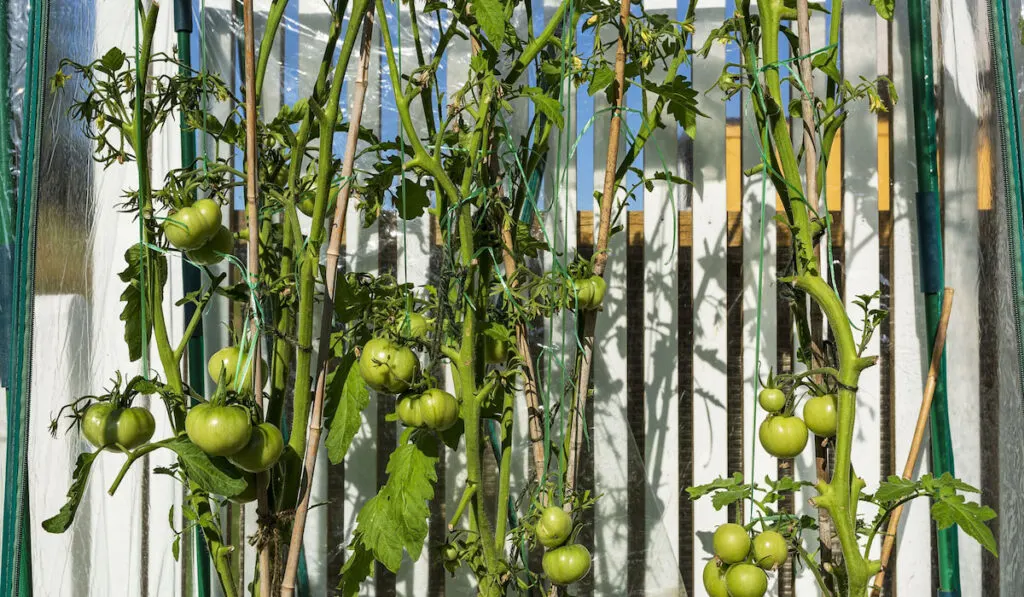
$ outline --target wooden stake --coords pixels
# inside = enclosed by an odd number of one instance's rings
[[[249,239],[247,246],[247,266],[251,284],[252,300],[254,307],[259,299],[255,289],[258,283],[259,267],[259,233],[257,191],[258,186],[256,126],[258,118],[255,83],[255,42],[253,10],[253,0],[245,0],[243,5],[246,133],[246,202]],[[257,513],[260,536],[258,561],[260,597],[271,597],[271,564],[266,521],[270,515],[267,494],[268,473],[257,474]],[[250,318],[250,335],[253,353],[253,391],[257,405],[263,409],[263,391],[262,350],[257,312],[253,311]]]
[[[322,430],[323,407],[330,350],[330,339],[333,317],[337,264],[340,257],[340,249],[350,195],[359,131],[367,87],[372,35],[374,20],[374,4],[370,2],[364,22],[358,69],[354,87],[353,100],[342,171],[342,182],[335,208],[326,259],[325,296],[322,310],[318,350],[317,381],[310,419],[304,461],[304,476],[305,482],[293,524],[288,553],[288,558],[281,593],[282,597],[291,597],[294,593],[294,586],[310,500],[311,488]]]
[[[916,466],[928,421],[931,405],[937,382],[940,363],[946,339],[946,334],[951,310],[954,291],[950,288],[945,288],[941,313],[933,346],[926,384],[914,434],[903,473],[903,479],[910,479]],[[892,512],[889,519],[881,554],[881,569],[874,579],[871,597],[879,597],[887,568],[894,546],[895,538],[903,508],[902,504]]]

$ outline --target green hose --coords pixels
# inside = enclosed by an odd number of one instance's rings
[[[944,280],[942,230],[938,176],[930,7],[927,0],[909,0],[908,5],[913,81],[915,145],[917,162],[918,190],[916,195],[922,292],[925,296],[926,320],[928,335],[925,354],[930,354],[934,342],[940,314]],[[948,411],[946,379],[946,358],[943,350],[930,416],[932,469],[935,476],[946,472],[955,475]],[[936,532],[939,569],[938,592],[940,596],[959,596],[960,590],[958,543],[958,528],[954,526]]]
[[[0,575],[0,595],[27,597],[32,593],[28,523],[27,451],[28,383],[31,363],[32,303],[34,287],[35,209],[35,187],[37,180],[37,156],[43,100],[41,90],[45,89],[45,67],[48,1],[40,0],[30,4],[23,111],[24,120],[21,175],[18,182],[18,209],[13,219],[15,223],[14,286],[12,316],[12,347],[10,357],[7,432],[6,470]],[[0,25],[0,36],[7,37],[7,1],[0,0],[0,11],[3,21]],[[0,71],[9,71],[9,52],[0,54]],[[10,131],[0,131],[0,135],[7,137]],[[8,90],[5,86],[0,93],[6,95]]]
[[[191,0],[175,0],[174,7],[175,28],[177,33],[177,49],[179,64],[179,71],[184,77],[190,73],[191,59],[192,11]],[[203,388],[205,383],[204,346],[202,323],[200,322],[189,341],[187,349],[188,383],[194,388]],[[196,596],[201,597],[209,597],[211,584],[210,562],[201,529],[197,527],[193,531],[193,554],[196,564]],[[196,133],[186,124],[185,111],[182,110],[180,126],[182,167],[188,167],[196,162]],[[201,288],[201,277],[200,270],[192,264],[182,260],[183,289],[185,294],[197,291]],[[184,321],[190,321],[197,307],[192,303],[186,303],[184,307]]]

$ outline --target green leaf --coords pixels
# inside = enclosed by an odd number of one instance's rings
[[[608,87],[614,81],[615,77],[614,71],[606,66],[602,66],[594,71],[588,86],[588,94],[592,96]]]
[[[559,101],[545,94],[542,89],[535,87],[527,87],[523,89],[523,94],[532,100],[537,110],[553,122],[560,130],[564,125],[564,119],[562,111],[562,107]]]
[[[932,517],[936,521],[938,530],[942,530],[956,524],[983,547],[994,555],[998,556],[996,542],[991,530],[984,522],[996,518],[996,513],[990,508],[974,502],[967,502],[963,495],[948,495],[941,498],[933,504],[931,511]]]
[[[152,332],[152,312],[147,303],[145,322],[142,318],[143,310],[144,291],[161,293],[167,277],[167,265],[165,256],[147,250],[143,251],[142,245],[136,243],[125,252],[127,268],[119,274],[120,279],[128,285],[119,298],[125,304],[119,319],[125,323],[124,339],[129,349],[129,357],[132,362],[141,359],[143,347],[142,335],[144,325],[147,338]],[[142,282],[142,269],[148,270],[145,283]],[[148,259],[143,264],[143,256],[148,253]]]
[[[336,289],[334,305],[336,317],[339,323],[347,324],[361,317],[365,314],[366,307],[370,304],[372,292],[368,287],[361,285],[357,274],[350,273],[339,275],[336,280]]]
[[[438,459],[436,438],[429,434],[418,434],[414,443],[408,443],[401,446],[392,453],[387,468],[388,479],[377,495],[368,501],[359,512],[353,542],[361,545],[390,571],[397,572],[402,560],[403,550],[407,551],[413,562],[419,558],[428,533],[429,501],[434,497],[434,484],[438,481],[435,466]]]
[[[354,352],[350,352],[343,357],[341,364],[328,375],[327,386],[326,423],[328,430],[325,444],[330,462],[335,465],[341,463],[362,423],[361,412],[370,402],[369,392],[359,370]]]
[[[894,475],[890,475],[886,481],[881,483],[874,496],[876,501],[883,503],[892,503],[908,497],[919,491],[920,483]]]
[[[162,446],[172,450],[178,455],[187,474],[189,479],[207,492],[228,497],[239,494],[246,489],[247,483],[241,472],[222,457],[210,457],[185,437],[178,437],[160,442]]]
[[[874,6],[877,12],[883,19],[892,20],[894,13],[895,0],[871,0],[871,5]]]
[[[356,541],[350,548],[351,553],[341,569],[342,577],[338,587],[341,591],[343,597],[354,597],[358,596],[361,583],[366,579],[373,577],[375,560],[371,552],[363,546],[361,542]]]
[[[126,58],[125,53],[119,48],[113,46],[101,59],[101,65],[110,72],[116,71],[124,65]]]
[[[732,489],[744,485],[743,475],[740,473],[734,473],[732,477],[725,477],[719,478],[708,484],[690,487],[686,489],[690,496],[691,500],[695,500],[715,491],[726,489]]]
[[[504,44],[506,23],[503,3],[499,0],[474,0],[471,5],[473,14],[488,40],[492,43],[495,48],[499,48]]]
[[[430,201],[427,188],[415,182],[408,179],[404,179],[404,187],[399,187],[395,192],[395,205],[397,213],[402,219],[409,220],[417,218],[423,215],[424,211],[430,206]]]
[[[712,498],[712,505],[717,510],[750,496],[752,491],[750,486],[746,485],[726,490],[721,490],[715,493]]]
[[[81,453],[78,457],[73,475],[73,481],[67,493],[67,501],[61,508],[57,514],[49,519],[45,520],[42,524],[43,529],[48,532],[57,534],[65,532],[70,526],[73,521],[78,507],[85,492],[89,474],[94,460],[101,451]]]

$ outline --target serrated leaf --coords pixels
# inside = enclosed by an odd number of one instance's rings
[[[495,48],[499,48],[504,44],[506,23],[503,4],[498,0],[474,0],[471,5],[473,14],[484,33],[487,38]]]
[[[397,213],[402,219],[409,220],[417,218],[423,215],[424,211],[430,206],[430,201],[427,188],[411,180],[404,179],[404,187],[399,187],[395,193],[395,205]]]
[[[405,443],[392,453],[387,466],[388,479],[377,495],[369,500],[359,512],[353,542],[361,543],[374,557],[390,571],[398,572],[404,550],[414,562],[419,558],[428,533],[429,501],[434,497],[434,485],[437,480],[435,465],[438,459],[436,439],[430,434],[418,434],[415,443]]]
[[[338,587],[341,591],[343,597],[356,597],[359,593],[361,583],[368,578],[373,578],[375,560],[371,552],[358,541],[355,541],[350,548],[351,553],[341,569],[342,577]]]
[[[101,60],[102,66],[112,72],[119,70],[124,65],[126,58],[125,53],[120,48],[114,47],[105,53]]]
[[[247,483],[241,472],[222,457],[210,457],[185,437],[178,437],[160,442],[162,446],[172,450],[179,456],[188,478],[204,490],[210,493],[230,497],[240,493],[246,489]]]
[[[886,481],[881,483],[874,496],[876,501],[883,503],[892,503],[908,497],[919,491],[920,483],[894,475],[890,475]]]
[[[75,470],[72,477],[73,481],[67,493],[67,501],[55,516],[42,522],[42,528],[51,533],[63,533],[70,527],[85,491],[92,464],[99,452],[84,452],[77,457]]]
[[[720,490],[715,493],[712,498],[712,505],[717,510],[746,498],[751,494],[751,490],[750,486],[742,486],[737,488],[725,490]]]
[[[743,474],[739,473],[734,473],[732,477],[723,477],[716,479],[710,483],[704,485],[689,487],[685,490],[689,493],[691,500],[696,500],[714,491],[726,489],[733,489],[744,484]]]
[[[141,359],[143,347],[143,327],[148,338],[152,333],[152,312],[147,308],[143,322],[143,291],[162,292],[167,276],[166,258],[162,255],[146,250],[139,244],[135,244],[124,253],[128,268],[119,273],[119,278],[128,285],[120,297],[121,302],[125,303],[119,319],[125,323],[124,339],[129,349],[129,357],[132,362]],[[148,252],[147,267],[143,267],[143,256]],[[147,269],[146,280],[142,280],[142,269]]]
[[[883,19],[892,20],[894,13],[895,0],[871,0],[871,5],[874,6],[877,12]]]
[[[994,555],[998,556],[996,541],[991,531],[985,522],[996,517],[996,513],[990,508],[974,502],[967,502],[962,495],[948,495],[935,502],[931,509],[931,513],[940,531],[956,524],[983,547]]]
[[[359,370],[354,352],[350,352],[343,357],[340,365],[329,374],[327,384],[326,424],[328,429],[327,437],[325,441],[329,460],[333,465],[342,462],[352,442],[362,423],[361,412],[370,402],[369,392]]]
[[[564,125],[563,109],[559,101],[545,94],[542,89],[535,87],[527,87],[523,89],[523,94],[531,99],[537,110],[553,122],[560,130]]]

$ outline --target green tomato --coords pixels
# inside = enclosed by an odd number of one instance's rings
[[[425,391],[419,398],[419,406],[424,425],[432,430],[444,431],[452,427],[460,419],[460,408],[457,400],[452,394],[436,388],[432,388]]]
[[[759,426],[759,438],[762,445],[769,454],[779,458],[791,458],[801,453],[806,445],[808,438],[808,428],[799,417],[782,415],[771,415]]]
[[[391,376],[389,364],[396,347],[388,338],[373,338],[365,343],[362,349],[359,362],[359,371],[366,384],[372,389],[379,392],[386,392]]]
[[[153,436],[155,429],[155,420],[149,411],[141,407],[119,408],[112,402],[101,402],[92,405],[85,411],[81,426],[82,435],[93,445],[98,448],[105,447],[110,451],[118,451],[116,443],[127,449],[131,450],[148,442]]]
[[[209,233],[211,238],[222,225],[222,213],[220,204],[214,200],[208,199],[201,199],[195,202],[192,207],[198,214],[205,225],[205,230],[213,231]]]
[[[729,597],[726,581],[726,571],[716,560],[712,559],[704,567],[702,576],[705,589],[710,597]]]
[[[419,375],[420,365],[416,356],[410,348],[396,345],[388,364],[390,372],[390,378],[386,387],[392,393],[400,393],[409,389]]]
[[[535,528],[536,537],[539,543],[549,549],[561,546],[568,539],[573,527],[571,516],[561,508],[554,506],[548,506],[541,512],[541,516]]]
[[[594,307],[595,309],[601,305],[607,289],[607,284],[602,276],[592,275],[590,281],[594,289],[593,297]]]
[[[496,339],[489,336],[485,336],[484,347],[486,361],[491,364],[501,364],[506,362],[508,358],[509,347],[509,343],[503,340]]]
[[[752,550],[753,552],[754,563],[763,569],[768,570],[773,570],[778,568],[785,562],[788,557],[788,546],[784,537],[780,533],[770,530],[761,533],[754,537]]]
[[[401,317],[399,321],[399,329],[403,337],[415,340],[420,340],[425,339],[430,328],[429,323],[425,317],[418,313],[412,312]]]
[[[765,388],[760,391],[758,398],[759,405],[770,413],[774,413],[782,411],[786,402],[786,398],[784,392],[777,388]]]
[[[585,546],[577,544],[570,544],[545,552],[542,561],[542,566],[545,574],[552,583],[558,585],[568,585],[576,582],[583,578],[589,571],[591,564],[591,555]]]
[[[405,395],[400,399],[396,405],[396,413],[400,421],[408,427],[421,427],[425,424],[421,406],[420,397],[415,395]]]
[[[231,456],[245,448],[252,434],[252,428],[248,411],[243,407],[237,405],[213,406],[208,403],[201,403],[189,409],[185,422],[186,434],[192,442],[206,453],[213,456]]]
[[[257,498],[257,493],[258,489],[256,475],[248,474],[243,477],[246,481],[246,488],[241,492],[228,498],[230,502],[238,504],[244,504],[254,502]]]
[[[297,209],[307,217],[312,217],[315,205],[314,193],[310,193],[299,201],[296,204]]]
[[[717,528],[713,537],[713,543],[714,551],[718,558],[727,564],[731,564],[742,561],[747,557],[751,544],[748,532],[743,526],[733,523],[726,523]]]
[[[747,563],[741,563],[729,567],[726,573],[726,583],[730,597],[762,597],[767,590],[767,576],[761,568]]]
[[[246,367],[246,362],[242,361],[240,366],[240,349],[236,346],[230,346],[221,349],[214,353],[208,362],[208,372],[213,381],[219,381],[223,372],[223,381],[230,389],[234,389],[240,393],[249,393],[251,389],[251,368],[245,372],[241,382],[235,385],[235,379],[239,366]],[[268,377],[268,365],[265,360],[261,360],[264,385]]]
[[[185,207],[169,215],[162,224],[165,236],[172,246],[180,250],[189,250],[196,249],[202,246],[216,230],[208,231],[202,216],[193,207]]]
[[[803,410],[803,418],[809,430],[819,437],[832,437],[837,433],[838,417],[835,395],[814,396],[805,402]]]
[[[230,460],[243,470],[248,472],[255,473],[266,471],[276,464],[284,450],[284,441],[281,431],[271,423],[264,422],[253,428],[249,441],[241,450],[231,456]]]
[[[225,226],[220,226],[216,233],[207,242],[197,249],[191,250],[186,253],[189,260],[198,265],[214,265],[221,262],[225,255],[233,254],[234,240],[232,233]]]

